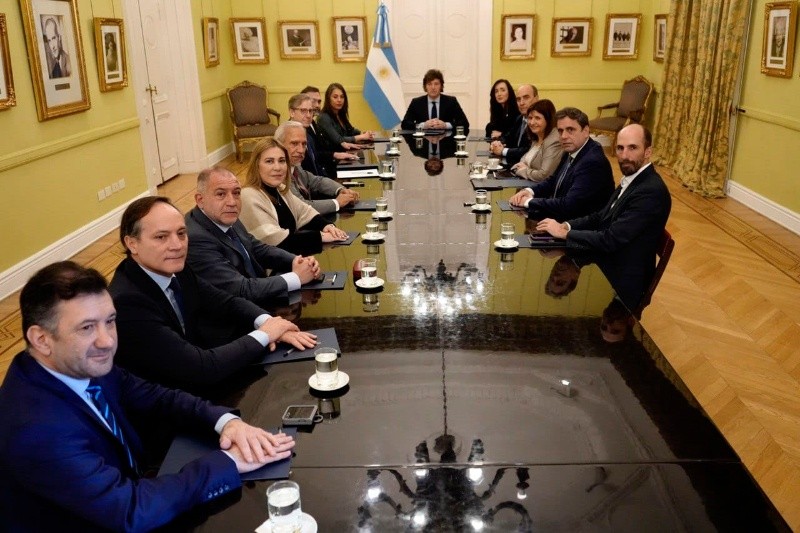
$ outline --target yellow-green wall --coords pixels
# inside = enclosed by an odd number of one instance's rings
[[[735,144],[731,180],[796,213],[800,213],[800,196],[797,183],[797,170],[800,166],[800,81],[798,77],[800,63],[796,54],[791,79],[768,76],[760,72],[764,23],[765,0],[758,0],[754,6],[746,57],[741,106],[747,112],[739,115]]]
[[[106,214],[147,188],[136,112],[131,88],[101,94],[99,86],[92,17],[121,17],[121,5],[118,0],[99,3],[83,0],[77,2],[91,108],[87,111],[42,122],[38,121],[20,7],[17,2],[1,0],[0,12],[6,15],[17,106],[0,112],[0,217],[0,273]],[[97,190],[123,178],[127,187],[102,202],[98,200]]]

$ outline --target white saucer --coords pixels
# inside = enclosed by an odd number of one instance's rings
[[[415,131],[412,135],[415,137],[424,137],[425,135],[425,133],[421,131]]]
[[[318,529],[317,523],[313,516],[303,512],[301,516],[301,533],[316,533]],[[271,521],[267,520],[258,527],[255,531],[257,533],[271,533],[273,529]]]
[[[327,388],[320,387],[317,383],[316,374],[312,375],[308,378],[308,386],[314,390],[326,392],[334,391],[342,388],[346,386],[349,382],[349,375],[344,372],[340,370],[338,373],[338,382],[331,387]]]
[[[394,213],[386,211],[384,212],[377,212],[377,211],[372,213],[372,218],[377,219],[385,219],[392,218]]]
[[[389,140],[391,142],[401,142],[403,139],[400,137],[390,137]]]
[[[454,152],[454,155],[458,157],[465,157],[469,155],[469,152],[465,151],[458,151]]]
[[[454,134],[453,139],[458,140],[463,140],[467,138],[466,135],[455,135]]]
[[[392,172],[388,172],[390,173],[379,173],[379,178],[384,179],[389,179],[394,178],[396,177],[396,173]]]
[[[362,234],[362,240],[367,241],[378,241],[383,240],[385,239],[385,235],[381,233],[377,232],[379,233],[366,233]]]
[[[487,175],[482,173],[470,173],[469,177],[475,179],[483,179],[487,177]]]
[[[504,169],[504,167],[502,166],[499,166],[495,167],[487,167],[487,170],[490,171],[499,171]]]
[[[510,244],[511,241],[503,241],[502,239],[494,242],[494,246],[497,248],[506,249],[512,249],[517,248],[519,247],[519,243],[515,240],[514,239],[513,244]]]
[[[490,204],[476,204],[472,206],[472,210],[476,212],[484,212],[491,211],[492,207]]]
[[[383,286],[385,282],[382,278],[375,278],[375,283],[366,283],[366,278],[362,278],[354,282],[358,287],[366,289],[371,289],[378,288]]]

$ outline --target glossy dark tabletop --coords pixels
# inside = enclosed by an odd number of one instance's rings
[[[350,384],[338,394],[313,394],[307,383],[314,370],[313,360],[271,366],[265,376],[254,375],[231,399],[250,423],[276,428],[287,404],[317,404],[325,419],[310,431],[299,431],[290,477],[301,486],[302,509],[315,517],[321,531],[767,531],[787,529],[722,437],[696,405],[638,323],[625,335],[627,318],[604,274],[592,263],[579,269],[556,253],[525,249],[507,253],[494,247],[502,222],[514,222],[518,234],[525,232],[525,218],[514,212],[501,212],[495,201],[508,199],[515,189],[490,192],[491,214],[475,214],[463,203],[475,201],[467,166],[488,144],[470,140],[466,160],[448,156],[439,175],[428,175],[424,167],[430,148],[419,148],[409,135],[400,145],[401,157],[393,158],[396,180],[362,179],[361,198],[387,197],[393,218],[380,224],[385,241],[328,248],[317,257],[324,269],[349,272],[345,290],[303,291],[301,301],[278,310],[308,330],[335,326],[342,353],[338,368],[350,376]],[[271,482],[254,483],[174,526],[208,531],[252,531],[267,518],[265,491]],[[353,285],[352,266],[358,258],[376,257],[383,288],[364,292]],[[340,213],[336,224],[347,231],[363,231],[371,212]],[[601,321],[606,331],[622,324],[622,341],[608,343],[601,332]],[[383,159],[387,144],[378,144],[366,161]]]

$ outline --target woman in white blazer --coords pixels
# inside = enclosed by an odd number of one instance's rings
[[[322,243],[347,240],[348,234],[327,221],[315,210],[291,192],[291,175],[287,149],[271,137],[259,142],[255,147],[250,160],[244,185],[241,195],[242,203],[241,213],[239,218],[249,232],[262,241],[294,253],[305,255],[320,252]]]
[[[555,119],[556,110],[554,105],[548,98],[536,102],[527,111],[528,134],[532,140],[531,147],[516,165],[510,168],[516,175],[535,182],[543,181],[555,171],[561,159],[563,152],[560,142]]]

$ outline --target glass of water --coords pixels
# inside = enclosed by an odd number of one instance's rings
[[[456,129],[456,135],[459,136],[464,136],[464,131],[465,131],[463,126],[457,126]]]
[[[388,199],[385,197],[378,197],[376,200],[376,212],[379,213],[383,213],[387,212],[388,208]]]
[[[331,389],[335,387],[338,381],[338,351],[334,348],[326,347],[322,347],[315,350],[315,371],[318,387],[325,389]]]
[[[376,282],[377,278],[377,260],[373,258],[367,258],[365,259],[361,259],[361,279],[365,285],[372,285]]]
[[[274,483],[267,489],[266,493],[267,497],[269,518],[272,525],[272,533],[299,533],[301,529],[302,514],[299,487],[297,483],[287,480],[282,480]]]
[[[514,223],[501,223],[501,240],[504,245],[508,246],[516,242],[514,238]]]
[[[392,130],[392,136],[393,138],[397,138],[400,137],[400,129],[396,128]]]
[[[487,191],[482,189],[475,190],[475,201],[476,205],[483,207],[487,204]]]
[[[461,153],[467,152],[466,151],[466,141],[464,140],[458,140],[456,141],[457,147],[457,151]]]
[[[385,175],[391,174],[393,169],[392,168],[392,162],[387,160],[383,160],[382,162],[381,160],[381,173]]]

